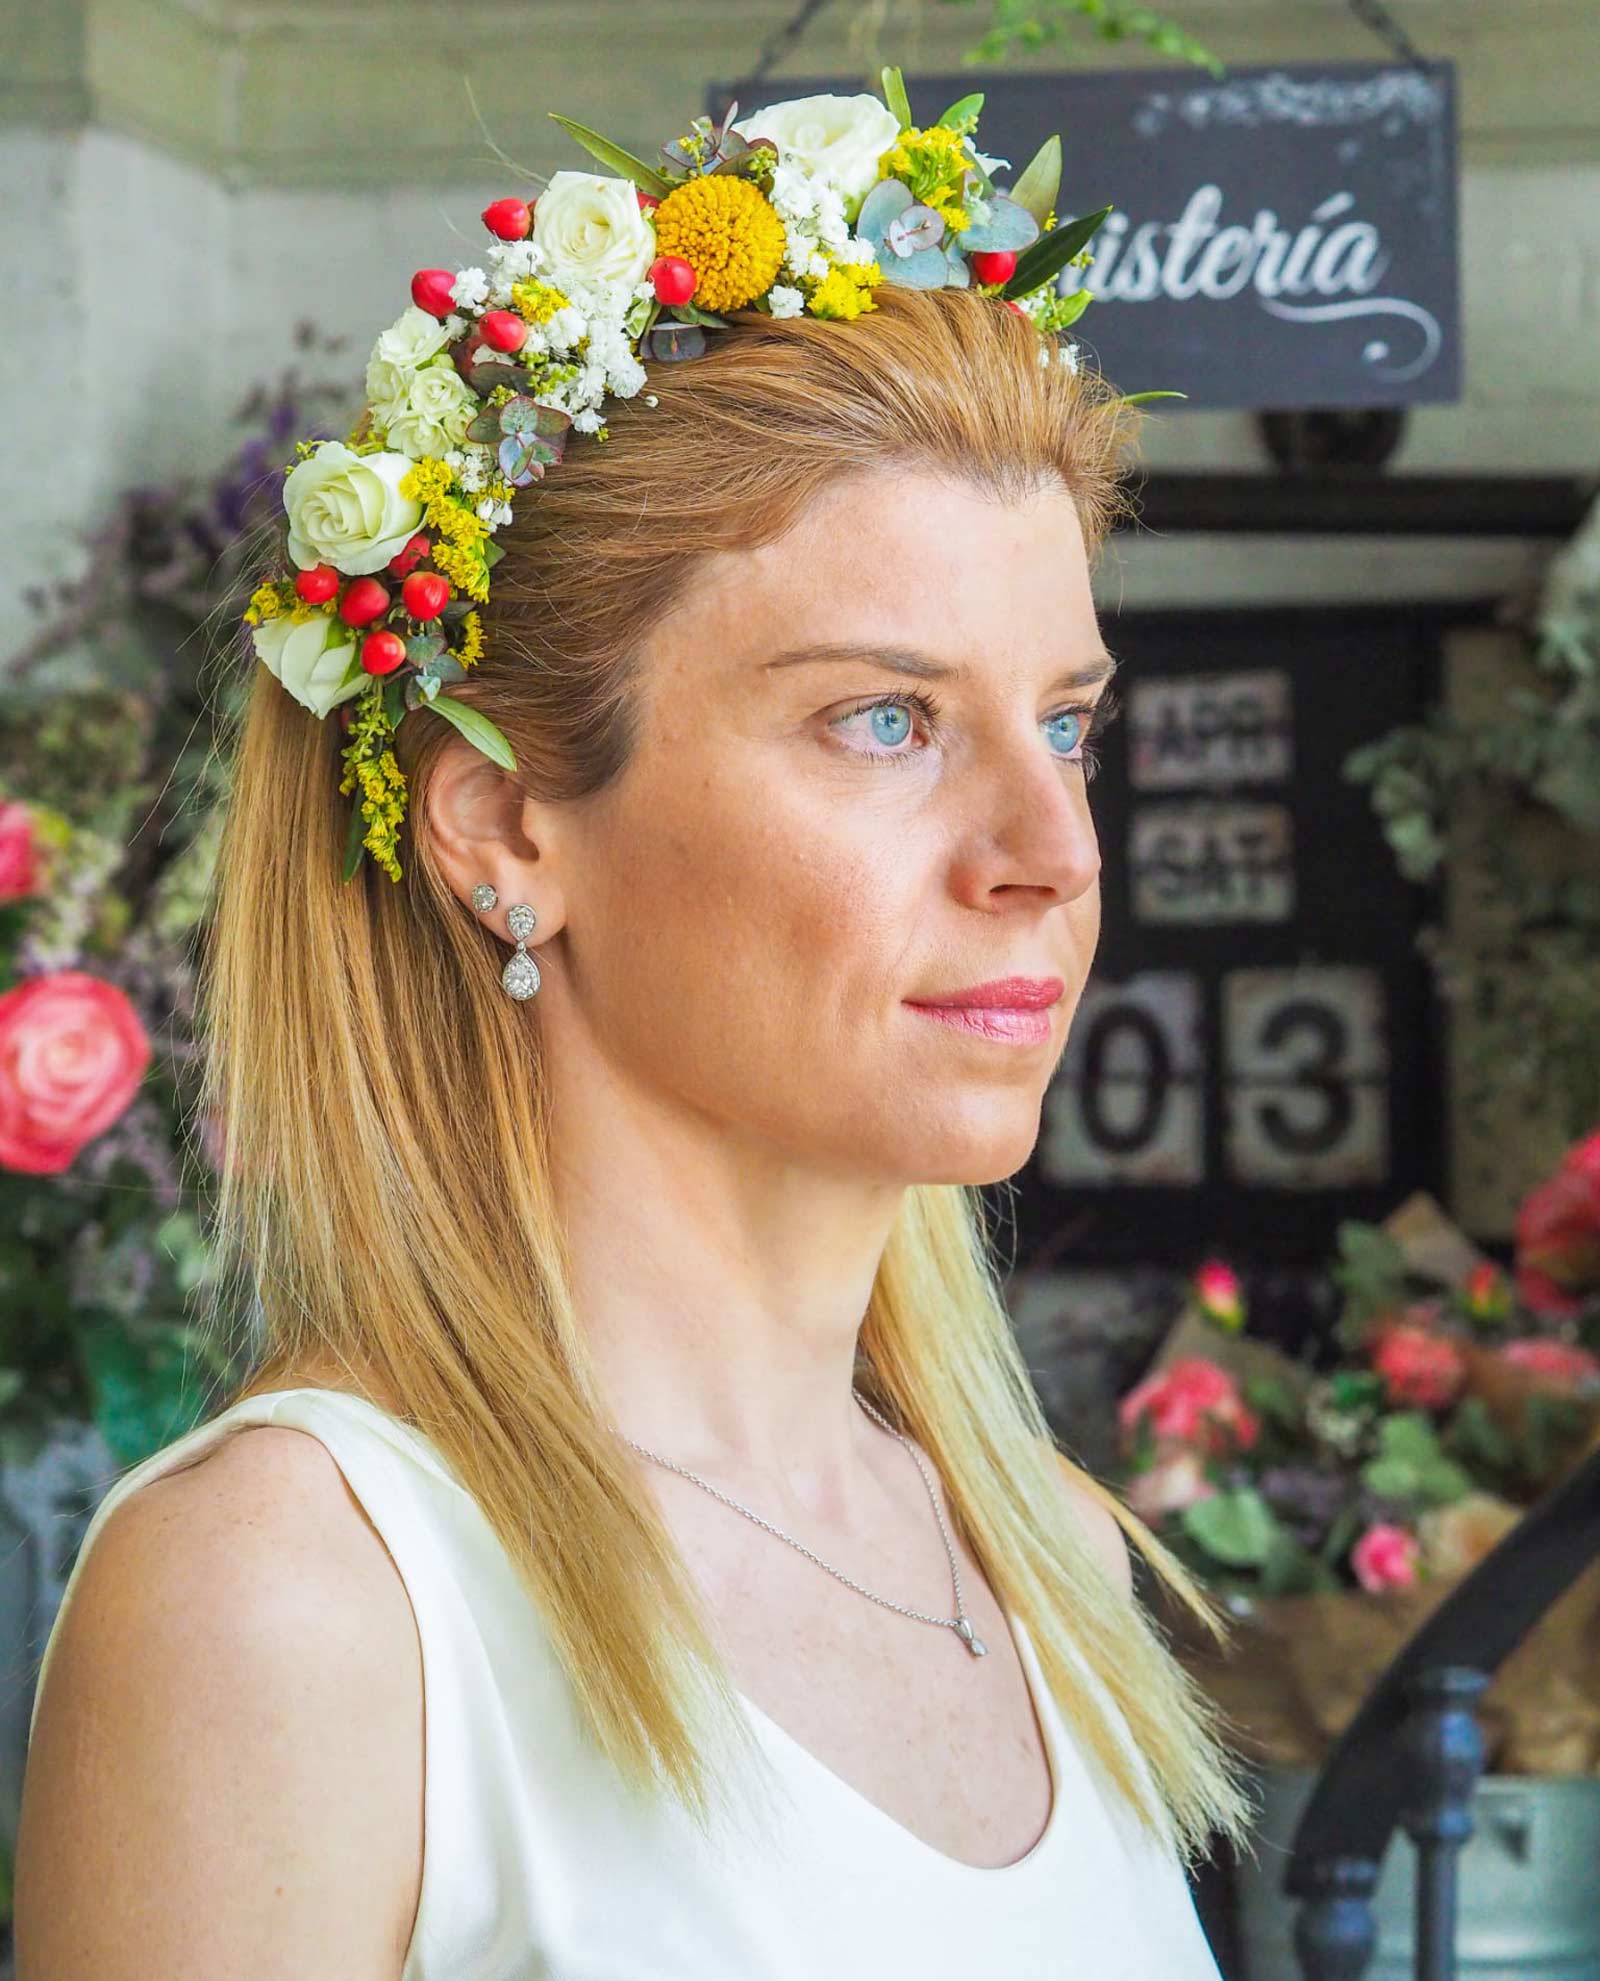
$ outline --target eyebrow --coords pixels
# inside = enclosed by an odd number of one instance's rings
[[[964,680],[970,671],[959,665],[937,661],[919,649],[843,641],[816,643],[785,651],[763,663],[764,669],[842,662],[868,663],[893,672],[926,680]],[[1048,693],[1063,688],[1084,690],[1096,688],[1111,678],[1118,664],[1117,657],[1104,648],[1091,654],[1052,681]]]

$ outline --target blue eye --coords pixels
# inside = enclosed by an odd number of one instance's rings
[[[869,718],[873,740],[883,747],[853,752],[873,762],[912,762],[923,752],[906,747],[912,711],[920,715],[927,729],[937,731],[941,707],[932,697],[919,691],[908,691],[884,696],[860,706],[838,719],[837,727]],[[1080,764],[1092,776],[1095,761],[1093,747],[1085,740],[1091,711],[1084,709],[1064,709],[1044,719],[1044,725],[1051,733],[1059,761]],[[1093,712],[1098,729],[1111,712],[1109,696]]]

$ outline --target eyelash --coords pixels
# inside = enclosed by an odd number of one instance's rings
[[[1094,704],[1069,704],[1055,710],[1045,721],[1067,714],[1082,716],[1092,727],[1078,748],[1078,754],[1058,757],[1059,762],[1081,764],[1087,782],[1093,779],[1100,762],[1098,744],[1105,729],[1118,713],[1118,704],[1114,695],[1108,691]],[[887,693],[858,705],[840,720],[848,721],[881,707],[908,706],[920,713],[929,727],[936,730],[940,723],[942,704],[931,694],[917,690]],[[896,763],[913,760],[920,752],[882,749],[853,752],[874,761]]]

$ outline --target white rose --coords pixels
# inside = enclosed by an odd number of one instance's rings
[[[380,570],[405,544],[421,523],[423,504],[399,493],[399,483],[413,465],[403,453],[380,451],[360,455],[339,441],[325,441],[287,475],[282,496],[289,523],[288,548],[292,560],[303,569],[325,562],[347,575],[369,574]]]
[[[381,420],[387,442],[412,458],[443,455],[446,450],[460,445],[468,425],[481,406],[477,395],[461,376],[454,364],[446,361],[424,367],[410,375],[404,401]]]
[[[449,335],[446,325],[430,313],[413,304],[409,306],[394,323],[379,336],[373,350],[373,360],[403,367],[416,367],[425,363],[443,349]]]
[[[320,718],[327,716],[334,707],[358,693],[370,678],[361,666],[354,638],[347,627],[333,616],[318,612],[297,625],[287,614],[253,628],[252,636],[256,654],[292,696]]]
[[[545,256],[550,278],[559,288],[565,278],[601,284],[641,282],[656,254],[655,232],[640,208],[634,185],[629,180],[557,170],[536,201],[532,239]]]
[[[848,96],[821,94],[785,101],[755,112],[732,127],[747,139],[766,137],[778,144],[780,159],[797,165],[831,181],[848,200],[862,197],[878,177],[878,160],[896,141],[901,130],[897,119],[875,95],[864,93]]]

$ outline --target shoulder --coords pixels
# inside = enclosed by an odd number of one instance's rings
[[[412,1929],[421,1863],[423,1752],[420,1647],[404,1581],[323,1444],[286,1426],[233,1431],[196,1462],[138,1487],[109,1512],[82,1564],[61,1619],[31,1741],[17,1857],[17,1945],[24,1964],[62,1975],[198,1977],[223,1971],[266,1978],[314,1970],[394,1981]]]
[[[1057,1452],[1059,1478],[1064,1497],[1084,1528],[1087,1537],[1106,1570],[1119,1590],[1131,1600],[1133,1596],[1132,1563],[1122,1527],[1086,1474],[1062,1453]]]

